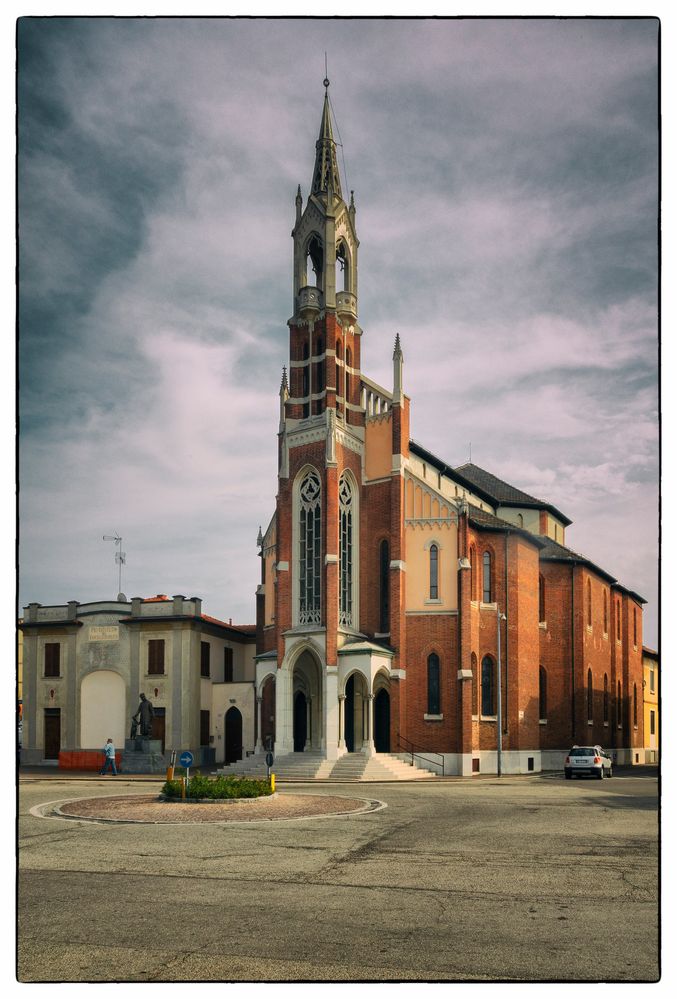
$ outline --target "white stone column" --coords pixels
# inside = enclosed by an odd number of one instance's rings
[[[276,680],[276,731],[275,752],[278,756],[293,751],[293,715],[292,692],[292,678],[289,670],[284,667],[278,670]]]
[[[341,752],[347,752],[347,747],[345,739],[345,704],[346,698],[345,694],[340,694],[338,700],[339,698],[339,738],[338,747]]]
[[[363,750],[366,756],[372,756],[375,752],[373,737],[374,694],[368,693],[364,699],[366,706],[366,718],[367,732]]]
[[[324,735],[323,746],[327,759],[333,760],[338,759],[339,739],[339,711],[338,688],[338,673],[336,669],[331,670],[327,669],[324,675]]]
[[[258,696],[256,698],[257,735],[256,736],[255,752],[263,752],[262,733],[262,697]]]

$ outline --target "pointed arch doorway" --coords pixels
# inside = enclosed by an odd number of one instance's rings
[[[236,707],[232,706],[227,712],[224,719],[225,727],[225,763],[228,764],[242,759],[242,716],[240,711]]]
[[[387,688],[383,687],[377,691],[374,701],[374,743],[376,752],[381,753],[386,753],[390,752],[390,695]]]

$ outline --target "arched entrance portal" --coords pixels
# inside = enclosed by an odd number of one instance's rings
[[[81,685],[80,710],[80,744],[82,748],[99,748],[109,736],[117,747],[124,746],[124,740],[129,733],[126,729],[126,697],[125,682],[121,675],[113,671],[101,669],[88,674],[84,678]]]
[[[308,704],[305,693],[300,690],[295,693],[294,702],[293,725],[293,748],[295,752],[301,752],[305,750],[308,733],[307,730],[307,714]]]
[[[225,763],[228,764],[241,759],[243,750],[242,743],[242,716],[238,708],[233,706],[227,712],[224,719],[225,727]]]
[[[314,654],[306,648],[299,656],[293,668],[292,701],[293,749],[296,752],[322,748],[322,709],[320,665]]]
[[[389,691],[385,688],[380,688],[375,696],[374,703],[374,742],[376,752],[381,752],[385,753],[390,752],[390,698]]]
[[[264,682],[261,694],[261,741],[264,748],[272,750],[275,742],[275,676],[269,676]]]
[[[347,680],[345,690],[345,737],[347,752],[360,752],[366,737],[366,724],[365,713],[368,708],[366,681],[359,673],[353,673]]]

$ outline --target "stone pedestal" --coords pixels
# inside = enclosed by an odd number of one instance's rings
[[[164,774],[168,765],[168,761],[163,753],[161,740],[155,740],[138,736],[133,739],[129,738],[125,740],[125,747],[122,762],[122,772],[133,773],[160,773]]]

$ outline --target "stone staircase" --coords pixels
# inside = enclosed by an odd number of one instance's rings
[[[320,751],[306,751],[277,756],[271,769],[278,779],[286,781],[330,780],[343,782],[360,781],[405,781],[435,777],[433,772],[411,764],[394,755],[386,753],[377,753],[369,757],[359,752],[345,754],[336,761],[328,761]],[[265,777],[267,772],[264,753],[259,753],[215,770],[218,775],[239,775],[255,777]]]

